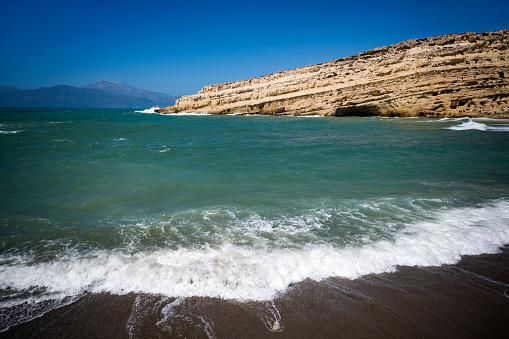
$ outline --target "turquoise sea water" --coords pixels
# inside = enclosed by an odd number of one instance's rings
[[[463,254],[495,253],[500,246],[509,242],[509,120],[446,119],[442,120],[364,117],[222,116],[208,115],[162,115],[141,113],[130,110],[69,109],[0,109],[0,314],[5,328],[64,303],[88,291],[124,294],[131,292],[154,293],[172,296],[208,296],[242,300],[269,300],[286,289],[287,285],[310,278],[318,280],[332,276],[355,278],[365,274],[392,271],[398,265],[437,265],[456,262]]]

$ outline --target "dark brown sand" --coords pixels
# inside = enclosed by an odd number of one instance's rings
[[[244,303],[210,298],[185,298],[179,299],[150,295],[130,295],[89,294],[70,305],[48,312],[43,316],[0,333],[1,338],[156,338],[161,337],[208,338],[393,338],[509,338],[509,247],[505,246],[500,254],[464,257],[458,264],[424,268],[412,267],[399,267],[397,272],[366,276],[355,280],[332,278],[320,282],[306,281],[290,286],[286,292],[273,301]]]

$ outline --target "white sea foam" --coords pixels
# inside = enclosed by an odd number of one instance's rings
[[[450,127],[447,129],[454,130],[469,130],[490,131],[509,131],[509,125],[505,124],[488,125],[486,124],[474,121],[472,119],[468,119],[468,120],[463,122],[459,125]]]
[[[10,130],[8,131],[0,131],[0,134],[15,134],[23,131],[19,130]]]
[[[455,121],[461,121],[466,119],[464,118],[450,118],[444,117],[446,118],[441,118],[438,120],[436,121],[440,122]],[[434,120],[432,119],[430,120],[428,121],[430,122],[434,122]]]
[[[245,115],[248,113],[236,112],[238,113],[233,113],[227,114],[225,115],[234,116],[241,115]]]
[[[298,249],[286,248],[252,247],[233,245],[227,242],[219,246],[198,248],[161,249],[130,254],[119,252],[96,251],[85,255],[71,254],[55,261],[33,264],[21,260],[15,261],[1,258],[5,264],[0,267],[0,289],[26,290],[36,287],[42,288],[50,295],[77,295],[86,291],[123,294],[131,292],[149,293],[177,297],[204,296],[243,300],[270,300],[290,284],[309,278],[319,280],[332,276],[354,279],[366,274],[394,271],[397,265],[431,266],[456,263],[462,255],[472,255],[497,252],[500,246],[509,242],[509,201],[501,200],[480,208],[471,207],[436,211],[423,221],[411,223],[391,240],[381,240],[358,246],[351,245],[341,248],[328,244],[313,244]]]
[[[499,119],[483,117],[484,118],[475,118],[476,121],[488,121],[488,122],[509,123],[509,119]]]
[[[78,299],[76,296],[68,297],[61,295],[58,299],[55,295],[50,298],[46,298],[46,300],[41,300],[41,298],[34,299],[34,298],[25,299],[23,305],[25,307],[17,307],[15,312],[12,311],[7,304],[0,304],[0,333],[17,324],[27,322],[40,316],[52,310],[72,303]]]
[[[137,113],[158,113],[154,111],[161,108],[158,106],[153,106],[155,107],[151,107],[151,108],[139,111],[134,111]]]

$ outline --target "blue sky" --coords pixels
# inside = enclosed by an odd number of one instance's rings
[[[114,80],[138,87],[175,95],[196,93],[205,85],[239,80],[344,57],[374,48],[410,39],[460,32],[476,32],[509,29],[509,1],[381,1],[264,1],[155,1],[68,0],[64,1],[0,0],[0,84],[16,86],[25,89],[52,86],[60,84],[78,86],[102,79]]]

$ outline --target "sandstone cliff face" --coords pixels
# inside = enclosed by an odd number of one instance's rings
[[[498,118],[509,117],[509,30],[484,33],[461,33],[421,39],[415,39],[375,49],[341,59],[236,82],[205,86],[198,94],[181,97],[174,106],[160,109],[159,113],[196,112],[206,112],[220,114],[237,113],[313,115],[337,115],[423,116],[434,117],[491,117]]]

